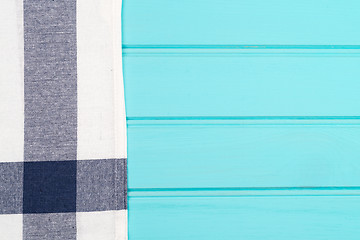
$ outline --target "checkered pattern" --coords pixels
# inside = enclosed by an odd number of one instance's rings
[[[0,57],[0,233],[0,240],[35,239],[47,240],[54,239],[119,240],[127,239],[127,174],[126,151],[126,126],[123,91],[121,53],[121,0],[13,0],[0,2],[0,45],[3,51]]]

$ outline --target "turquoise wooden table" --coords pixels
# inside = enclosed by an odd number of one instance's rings
[[[123,59],[128,135],[129,240],[236,239],[249,240],[280,239],[319,240],[360,239],[360,1],[354,0],[180,0],[124,0],[123,5]]]

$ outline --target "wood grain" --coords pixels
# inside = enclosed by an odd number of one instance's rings
[[[127,117],[153,117],[163,116],[167,117],[200,116],[360,116],[360,108],[353,106],[360,102],[360,67],[360,50],[306,50],[302,49],[288,50],[275,49],[252,50],[231,49],[199,50],[188,49],[182,50],[165,49],[160,51],[149,49],[139,49],[124,53],[124,70]]]
[[[360,41],[360,32],[357,28],[360,24],[360,17],[359,12],[360,2],[356,0],[344,0],[340,1],[334,0],[297,0],[293,1],[279,0],[185,0],[178,1],[171,0],[126,0],[123,4],[123,44],[128,45],[193,45],[233,44],[258,45],[265,44],[290,45],[358,45]]]
[[[181,0],[124,0],[123,5],[123,62],[128,134],[129,240],[187,239],[298,240],[357,240],[360,233],[360,209],[358,205],[360,194],[360,80],[360,30],[359,0],[305,0],[297,1],[275,0]]]
[[[276,196],[274,197],[184,197],[130,198],[129,205],[129,238],[138,240],[181,239],[206,239],[210,240],[227,239],[238,239],[249,240],[270,239],[285,240],[289,239],[298,240],[308,239],[325,240],[336,240],[340,239],[357,240],[360,233],[360,219],[359,196],[350,197],[338,196],[324,196],[320,197],[308,196],[297,196],[283,197]]]
[[[129,188],[177,188],[228,187],[290,187],[313,186],[360,186],[360,166],[358,162],[360,155],[360,120],[296,120],[282,120],[272,121],[266,120],[230,121],[227,125],[225,120],[195,124],[196,121],[166,121],[162,124],[159,120],[148,123],[135,121],[128,122],[128,161]]]

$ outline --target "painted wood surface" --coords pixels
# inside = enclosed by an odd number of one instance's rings
[[[123,63],[128,134],[129,240],[176,239],[207,239],[279,240],[296,239],[317,240],[358,239],[360,232],[360,161],[360,67],[360,13],[360,2],[355,0],[298,0],[294,1],[278,0],[179,0],[125,0],[123,4]]]
[[[176,240],[191,239],[240,239],[251,240],[274,239],[284,239],[302,240],[306,239],[327,240],[336,240],[340,239],[357,240],[360,234],[360,219],[359,196],[323,196],[319,197],[309,196],[267,196],[263,197],[144,197],[134,198],[130,197],[129,212],[129,239],[147,240],[172,239]]]
[[[123,44],[128,45],[238,45],[273,45],[355,45],[360,43],[360,32],[357,28],[360,24],[359,12],[360,2],[356,0],[296,0],[292,1],[282,0],[186,0],[179,1],[171,0],[126,0],[123,5]]]
[[[128,121],[128,154],[131,159],[128,164],[129,176],[129,188],[208,188],[239,187],[290,187],[313,186],[360,186],[360,120],[296,120],[246,120],[216,121],[212,120],[204,121],[195,120],[191,121],[159,121]]]
[[[256,51],[228,49],[227,51],[208,49],[203,51],[185,50],[173,51],[169,50],[157,51],[145,50],[141,52],[126,50],[124,58],[124,66],[127,111],[128,118],[163,116],[169,117],[182,116],[355,116],[360,115],[360,108],[353,105],[360,102],[360,50],[269,50]]]

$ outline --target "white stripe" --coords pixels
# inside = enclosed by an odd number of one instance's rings
[[[10,1],[0,1],[0,46],[1,48],[0,61],[0,139],[1,152],[0,162],[8,162],[23,161],[24,131],[24,92],[23,61],[24,57],[23,36],[23,0],[14,0]]]
[[[0,214],[0,239],[9,240],[22,240],[23,238],[23,214],[6,214],[4,215]]]
[[[78,75],[78,139],[77,160],[113,158],[126,158],[126,122],[125,117],[122,75],[121,52],[121,0],[77,0],[77,35],[78,43],[77,47]]]
[[[121,14],[122,0],[113,0],[113,42],[114,50],[113,48],[114,64],[114,75],[115,107],[115,129],[116,139],[115,143],[116,147],[116,158],[127,158],[127,146],[126,123],[125,103],[124,92],[124,86],[122,64],[122,31],[121,24],[122,16]]]
[[[83,212],[77,213],[77,240],[127,240],[127,210],[118,210],[116,211],[92,212]]]

